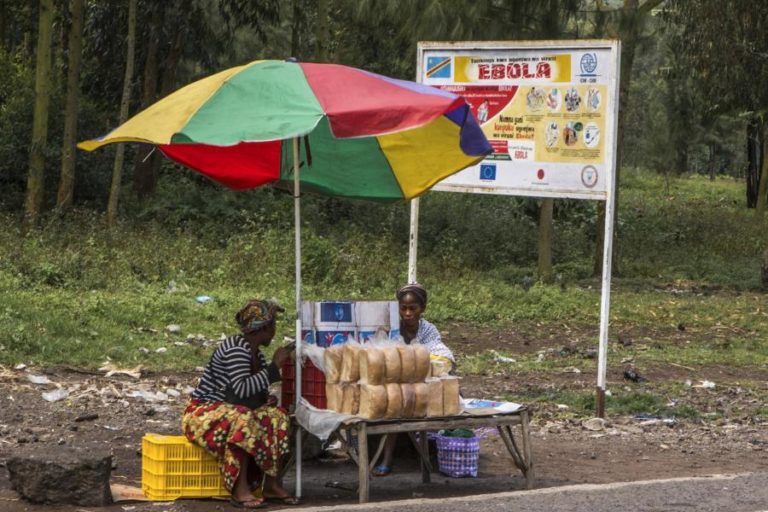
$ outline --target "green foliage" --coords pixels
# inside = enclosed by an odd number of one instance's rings
[[[687,404],[674,405],[666,404],[664,398],[656,394],[642,391],[617,391],[606,397],[605,407],[607,416],[632,415],[645,415],[658,416],[664,418],[698,418],[701,414],[699,410]],[[579,415],[590,415],[594,413],[595,407],[595,394],[591,392],[578,392],[553,390],[525,398],[532,401],[554,403],[567,405],[573,412]],[[510,397],[513,401],[516,397]]]
[[[14,300],[0,320],[0,338],[14,341],[4,357],[5,363],[33,355],[47,361],[83,359],[76,349],[94,331],[132,346],[165,342],[137,328],[146,327],[161,331],[166,323],[180,323],[191,331],[216,336],[231,329],[231,313],[248,296],[273,296],[293,308],[294,268],[292,200],[287,195],[267,189],[236,194],[200,181],[190,172],[168,167],[154,203],[125,202],[125,220],[111,230],[104,229],[102,216],[86,209],[48,218],[41,228],[24,235],[13,215],[0,216],[0,293]],[[738,206],[739,184],[726,179],[668,179],[636,172],[625,178],[618,239],[621,274],[614,282],[611,316],[612,326],[651,325],[670,336],[652,341],[664,344],[663,348],[646,347],[642,354],[647,362],[673,360],[681,364],[749,364],[754,357],[768,357],[764,342],[740,336],[721,337],[697,346],[673,344],[678,325],[709,330],[724,320],[747,331],[764,332],[766,312],[751,289],[757,288],[761,248],[768,244],[768,233],[756,231],[749,215]],[[563,203],[557,231],[570,242],[557,257],[558,283],[546,286],[534,281],[536,227],[525,199],[468,197],[454,194],[428,194],[423,203],[419,276],[432,295],[427,317],[439,324],[452,320],[489,325],[513,325],[535,333],[537,323],[596,326],[599,315],[600,285],[588,276],[591,245],[584,231],[592,213],[580,204]],[[302,205],[303,295],[307,299],[346,298],[387,299],[406,278],[408,205],[383,206],[351,201],[328,202],[308,195]],[[524,368],[561,369],[569,365],[588,369],[594,362],[564,358],[537,363],[534,357],[515,357]],[[461,366],[469,373],[501,370],[490,356],[478,355]],[[63,348],[54,358],[36,337],[42,328]],[[100,306],[114,312],[98,319],[98,327],[79,328],[74,319],[83,314],[89,324]],[[215,300],[201,309],[193,298],[204,293]],[[615,361],[626,356],[631,350],[609,354]],[[280,328],[288,336],[292,328],[289,321]],[[172,281],[179,292],[165,293]],[[36,320],[52,316],[51,323]]]

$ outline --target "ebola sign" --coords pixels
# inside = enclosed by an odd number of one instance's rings
[[[604,199],[612,183],[618,106],[618,43],[611,41],[538,41],[522,43],[494,42],[420,43],[418,49],[418,77],[420,82],[461,95],[466,100],[495,151],[480,164],[448,178],[436,186],[435,190],[569,198]]]

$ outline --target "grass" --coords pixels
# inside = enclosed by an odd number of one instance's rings
[[[292,335],[293,285],[293,230],[290,200],[267,190],[238,195],[181,178],[163,185],[153,205],[125,204],[131,210],[113,230],[103,229],[103,216],[87,209],[51,219],[39,229],[25,235],[13,215],[0,215],[0,363],[98,367],[107,357],[123,366],[143,365],[155,369],[184,369],[204,364],[211,350],[186,341],[186,336],[201,334],[212,341],[234,330],[233,313],[246,299],[255,296],[276,297],[288,307],[287,320],[279,325],[278,338]],[[768,244],[768,229],[743,206],[743,184],[727,179],[684,178],[667,181],[655,175],[626,172],[622,179],[617,240],[619,255],[612,293],[611,334],[639,327],[649,330],[655,339],[638,341],[634,347],[609,352],[611,366],[630,355],[652,363],[672,360],[683,365],[725,364],[737,367],[766,364],[768,315],[759,281],[760,254]],[[423,200],[419,276],[431,292],[428,317],[437,324],[454,321],[513,329],[576,328],[582,344],[596,347],[600,296],[600,280],[590,277],[593,248],[594,204],[581,201],[557,201],[555,263],[558,283],[520,286],[535,275],[536,200],[431,194]],[[303,208],[303,297],[310,299],[341,298],[390,299],[407,274],[407,205],[385,206],[308,197]],[[517,359],[519,368],[547,373],[571,366],[592,370],[596,361],[577,357],[537,360],[537,355],[502,354]],[[465,357],[460,364],[467,374],[499,371],[491,353]],[[686,344],[678,339],[680,326],[699,342]],[[164,331],[168,323],[181,325],[181,335],[170,335]],[[214,297],[208,304],[195,302],[198,294]]]

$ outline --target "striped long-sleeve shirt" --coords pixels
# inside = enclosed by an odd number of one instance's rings
[[[259,371],[252,372],[252,357],[249,343],[240,335],[234,335],[225,339],[215,351],[206,367],[197,388],[192,393],[192,397],[199,400],[214,401],[224,400],[227,387],[239,398],[246,398],[261,394],[266,394],[270,384],[280,380],[279,368],[272,362],[268,363],[264,355],[259,351],[257,355]]]

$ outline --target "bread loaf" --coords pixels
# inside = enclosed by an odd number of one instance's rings
[[[337,346],[326,348],[323,355],[325,370],[325,378],[327,383],[335,384],[339,382],[342,363],[342,346]]]
[[[397,347],[385,347],[382,350],[384,356],[385,368],[385,381],[387,384],[394,383],[401,383],[401,363],[400,354]]]
[[[372,385],[360,384],[360,402],[358,416],[369,419],[378,419],[384,417],[387,410],[388,397],[387,388],[383,385]]]
[[[385,382],[385,357],[381,349],[371,347],[363,349],[359,351],[359,363],[360,383],[370,385],[383,385]]]
[[[331,411],[338,411],[341,409],[341,405],[339,402],[339,396],[336,392],[336,389],[340,386],[337,384],[332,384],[326,381],[325,386],[325,408]]]
[[[409,345],[397,346],[401,362],[401,383],[411,383],[415,382],[416,364],[414,351],[412,346]]]
[[[340,413],[341,412],[345,414],[357,415],[359,410],[360,392],[360,388],[359,384],[353,383],[348,383],[343,385],[342,404]]]
[[[402,418],[410,418],[414,416],[416,401],[414,385],[409,383],[400,384],[402,399]]]
[[[431,377],[439,378],[444,376],[448,374],[451,368],[451,362],[446,358],[441,357],[432,355],[430,363],[431,369]]]
[[[357,382],[359,379],[359,354],[361,350],[360,346],[355,343],[348,343],[343,346],[342,353],[342,363],[340,375],[340,381],[344,383]]]
[[[427,416],[430,417],[443,416],[443,388],[441,379],[434,378],[430,378],[426,380],[428,400],[427,411]]]
[[[414,382],[424,382],[429,375],[430,371],[430,354],[427,348],[420,344],[416,344],[413,348],[414,352],[415,365]]]
[[[387,407],[384,416],[386,418],[398,418],[402,417],[402,406],[403,404],[401,387],[400,384],[394,383],[385,384],[387,395]]]
[[[455,377],[447,377],[442,379],[443,391],[443,414],[446,416],[458,415],[461,411],[459,388],[459,379]]]
[[[413,384],[415,402],[413,416],[419,418],[427,416],[428,398],[428,394],[427,385],[422,382]]]

